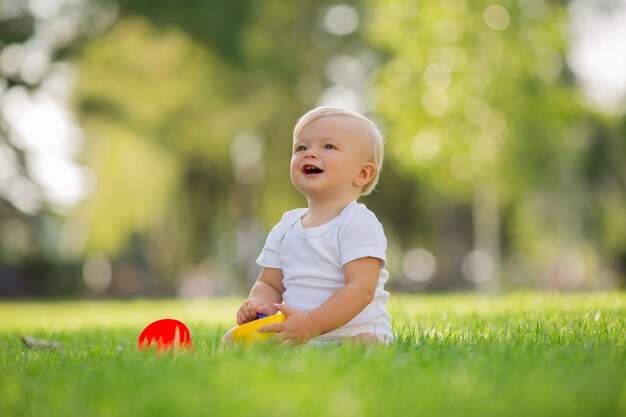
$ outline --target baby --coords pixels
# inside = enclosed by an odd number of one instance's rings
[[[258,314],[272,315],[279,311],[286,315],[286,321],[262,327],[259,331],[276,333],[275,340],[291,343],[331,343],[349,340],[368,343],[390,343],[393,339],[389,315],[385,306],[390,294],[383,289],[388,277],[386,266],[386,240],[383,229],[376,216],[363,205],[355,202],[360,196],[369,194],[377,184],[383,160],[383,140],[375,124],[359,114],[335,107],[319,107],[308,112],[298,120],[293,133],[293,152],[290,171],[293,185],[306,197],[308,207],[286,212],[278,224],[271,230],[257,262],[262,269],[247,299],[237,311],[237,323],[241,325],[258,318]],[[223,339],[232,340],[230,330]]]

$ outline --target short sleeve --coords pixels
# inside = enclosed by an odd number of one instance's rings
[[[348,215],[342,223],[339,235],[339,240],[341,263],[343,265],[360,258],[369,257],[380,258],[383,268],[386,267],[386,255],[387,241],[382,226],[374,214],[363,206],[359,206]]]
[[[306,210],[301,208],[288,211],[284,214],[279,223],[274,226],[266,238],[266,242],[260,254],[256,260],[257,264],[262,267],[269,268],[283,269],[281,257],[281,248],[283,239],[288,228],[303,215]]]
[[[281,222],[280,222],[274,226],[268,235],[264,246],[260,254],[256,260],[256,262],[260,267],[282,269],[282,263],[280,257],[280,249],[282,236],[280,236]]]

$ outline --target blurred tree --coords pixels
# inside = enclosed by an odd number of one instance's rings
[[[554,285],[573,286],[553,279],[595,279],[599,247],[593,245],[589,231],[582,230],[581,223],[586,216],[599,213],[586,207],[585,177],[581,169],[592,141],[594,117],[585,107],[566,62],[568,13],[565,5],[540,1],[471,2],[452,0],[424,3],[377,0],[372,2],[371,39],[387,53],[388,59],[377,81],[377,110],[388,126],[390,162],[421,183],[447,199],[427,214],[437,219],[446,207],[468,204],[473,216],[473,251],[463,261],[465,275],[485,291],[497,291],[499,287],[501,247],[508,251],[509,265],[539,266],[540,272],[533,268],[510,274],[527,283],[531,274]],[[451,248],[438,248],[441,257]],[[466,231],[460,230],[457,235],[461,240]],[[553,268],[565,270],[562,277]],[[615,205],[624,208],[623,200]]]
[[[12,131],[4,111],[0,115],[0,230],[6,231],[1,234],[0,244],[3,249],[0,253],[0,262],[5,263],[19,261],[27,250],[27,247],[34,247],[33,241],[36,237],[32,232],[32,225],[30,218],[34,211],[29,213],[28,204],[21,205],[17,195],[19,191],[19,184],[23,184],[23,188],[37,188],[30,179],[26,167],[24,150],[15,145],[10,138]],[[15,50],[33,36],[35,30],[34,17],[27,11],[25,2],[10,4],[2,3],[0,10],[0,49],[5,62],[0,67],[0,104],[4,104],[4,98],[9,89],[20,86],[29,87],[29,83],[21,79],[19,72],[19,62],[9,62],[7,47],[12,44]],[[14,227],[24,231],[23,236],[30,236],[23,239],[8,239],[6,230]]]
[[[256,269],[252,264],[264,237],[264,231],[277,221],[282,211],[304,203],[291,187],[288,172],[291,132],[297,117],[316,102],[324,83],[321,75],[327,51],[310,39],[326,2],[301,2],[296,5],[277,1],[253,2],[214,1],[174,7],[167,2],[120,1],[120,18],[106,34],[90,42],[76,62],[80,70],[76,90],[76,108],[88,138],[84,161],[95,170],[98,181],[93,196],[78,209],[71,226],[75,253],[94,255],[102,251],[120,257],[134,241],[149,272],[160,276],[170,290],[174,287],[181,271],[210,259],[235,268],[240,290],[247,289]],[[213,265],[214,274],[228,269]]]
[[[587,210],[581,226],[586,234],[592,237],[592,241],[601,252],[602,257],[608,260],[609,267],[600,278],[607,282],[613,279],[621,279],[621,287],[626,286],[626,218],[623,213],[626,209],[626,165],[624,161],[626,154],[626,120],[625,116],[611,117],[596,115],[594,124],[587,127],[590,136],[586,145],[586,150],[581,169],[582,174],[585,180],[582,185],[583,201]]]
[[[387,225],[394,268],[400,276],[422,269],[435,271],[425,247],[439,257],[435,279],[423,284],[428,273],[413,276],[415,287],[445,288],[468,285],[461,272],[484,290],[497,289],[500,269],[515,283],[575,287],[599,285],[625,272],[626,254],[624,140],[626,129],[623,119],[588,112],[566,62],[568,17],[565,4],[536,0],[498,3],[441,0],[427,4],[381,0],[344,2],[220,0],[178,3],[140,0],[22,1],[0,2],[0,98],[3,102],[0,138],[0,262],[25,263],[36,257],[49,257],[30,264],[37,274],[67,259],[83,262],[102,290],[110,277],[112,292],[129,296],[139,291],[172,292],[183,276],[193,275],[198,268],[219,282],[246,291],[257,268],[252,263],[266,233],[283,211],[305,202],[291,187],[288,174],[291,132],[297,117],[320,101],[347,104],[378,116],[388,141],[385,169],[378,192],[366,200]],[[93,169],[95,184],[92,195],[73,210],[54,202],[45,186],[61,181],[43,178],[34,167],[36,147],[24,145],[14,125],[17,104],[55,96],[62,105],[75,81],[72,103],[84,132],[85,145],[79,161]],[[380,65],[374,110],[367,103],[368,74]],[[68,69],[67,60],[76,65],[76,80]],[[362,39],[364,28],[373,46]],[[606,259],[613,269],[602,269]]]
[[[62,224],[66,206],[50,188],[51,180],[44,175],[41,169],[43,163],[57,162],[56,168],[80,170],[71,160],[71,155],[51,155],[48,151],[67,139],[61,131],[70,131],[65,110],[67,93],[71,88],[69,71],[63,61],[78,49],[85,38],[96,34],[104,28],[115,14],[114,2],[103,0],[94,3],[69,1],[39,2],[31,0],[0,1],[0,294],[8,294],[64,291],[76,289],[76,272],[62,269],[63,259],[59,257],[56,244]],[[65,274],[72,284],[56,279]],[[50,277],[59,285],[51,284],[45,280]],[[63,188],[63,184],[56,183],[56,190]]]
[[[190,0],[183,5],[164,0],[119,0],[122,18],[128,16],[143,16],[150,20],[155,26],[163,28],[178,28],[203,45],[214,51],[222,57],[235,61],[241,59],[241,38],[250,21],[250,15],[254,10],[254,2],[250,0],[214,1]]]

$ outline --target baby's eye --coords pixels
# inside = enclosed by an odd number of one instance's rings
[[[326,144],[321,148],[329,150],[336,149],[337,149],[334,145],[330,144]]]
[[[294,153],[299,152],[306,150],[306,146],[302,145],[297,145],[299,146],[294,147]]]

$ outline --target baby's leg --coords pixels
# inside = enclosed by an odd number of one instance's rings
[[[386,343],[382,337],[372,333],[362,333],[347,339],[356,343],[361,343],[369,345],[379,344],[383,345]]]
[[[233,339],[232,332],[234,329],[238,327],[239,326],[235,326],[230,329],[222,336],[221,340],[221,344],[223,345],[225,344],[229,344],[229,345],[233,343]]]

